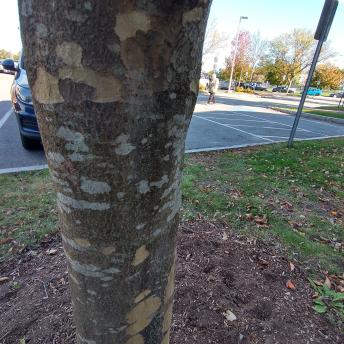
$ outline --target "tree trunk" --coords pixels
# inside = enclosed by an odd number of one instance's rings
[[[255,67],[256,69],[255,65],[255,63],[252,67],[250,78],[250,82],[252,82],[255,71]]]
[[[181,201],[180,183],[186,133],[197,97],[203,39],[210,4],[209,0],[161,1],[156,0],[144,1],[106,0],[70,1],[18,0],[25,60],[42,138],[52,178],[56,188],[63,243],[68,265],[78,342],[91,344],[124,343],[129,344],[168,343],[171,320],[174,283],[175,238]]]
[[[293,78],[291,78],[290,82],[289,82],[287,90],[287,95],[289,93],[293,80]]]
[[[241,68],[240,76],[239,79],[239,83],[238,87],[240,87],[241,82],[242,78],[243,68]]]

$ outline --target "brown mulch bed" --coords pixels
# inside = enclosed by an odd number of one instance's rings
[[[307,281],[305,272],[297,264],[294,271],[290,271],[286,257],[279,245],[273,242],[268,243],[233,235],[226,226],[200,221],[181,224],[178,237],[178,254],[174,316],[171,337],[171,344],[208,343],[237,344],[320,343],[344,343],[344,336],[322,316],[315,313],[312,309],[312,292]],[[66,266],[60,241],[57,237],[49,237],[39,247],[31,248],[0,265],[0,276],[8,276],[11,280],[0,282],[0,344],[18,344],[20,339],[25,337],[25,343],[46,344],[54,343],[58,344],[75,342]],[[287,289],[286,284],[289,278],[295,286],[295,290]],[[236,320],[230,321],[224,317],[235,314]]]

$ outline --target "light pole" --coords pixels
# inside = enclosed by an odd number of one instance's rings
[[[228,93],[232,92],[231,91],[231,87],[233,76],[233,74],[235,66],[235,62],[238,46],[239,40],[240,28],[241,20],[245,19],[249,19],[248,18],[247,16],[240,16],[237,32],[235,45],[234,54],[232,60],[231,71],[229,83],[228,89]]]
[[[312,80],[313,74],[315,70],[316,66],[323,44],[327,39],[338,5],[338,0],[325,0],[324,6],[321,15],[314,37],[318,42],[316,49],[304,88],[297,111],[295,117],[293,125],[288,142],[288,148],[292,148],[294,139],[303,108],[307,95],[308,90]]]

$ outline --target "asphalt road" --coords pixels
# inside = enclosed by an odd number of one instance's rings
[[[199,99],[192,119],[187,138],[186,149],[191,152],[209,150],[250,146],[287,141],[294,121],[294,116],[286,115],[266,108],[266,106],[271,106],[272,102],[259,98],[254,99],[250,96],[225,96],[227,95],[218,96],[218,100],[216,105],[206,105],[206,97],[202,94]],[[297,140],[308,140],[344,136],[344,126],[340,125],[301,118],[295,138]]]
[[[280,104],[297,105],[298,99],[284,96],[279,96],[272,98],[264,98],[247,95],[228,95],[224,93],[220,93],[217,98],[217,105],[206,105],[206,95],[200,94],[190,126],[186,142],[186,148],[187,152],[203,151],[266,144],[287,141],[293,121],[293,117],[270,110],[265,107]],[[0,74],[0,173],[39,169],[46,166],[46,162],[43,149],[31,151],[27,151],[22,147],[15,117],[11,110],[9,92],[12,76]],[[296,136],[296,140],[305,140],[344,136],[344,126],[306,119],[301,119]],[[318,98],[307,100],[307,107],[314,107],[325,104],[334,100]]]

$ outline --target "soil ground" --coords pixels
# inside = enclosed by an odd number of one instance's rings
[[[289,270],[287,255],[276,241],[255,239],[232,233],[225,224],[208,222],[202,220],[182,223],[179,229],[177,249],[178,254],[177,265],[174,315],[171,336],[171,344],[208,343],[235,344],[269,344],[344,343],[344,337],[334,325],[312,310],[312,291],[306,278],[306,273],[300,265],[296,263],[293,271]],[[67,344],[75,343],[75,339],[66,266],[59,236],[48,236],[39,245],[28,247],[0,264],[0,276],[10,278],[0,282],[0,344],[24,343],[33,344]],[[285,286],[289,279],[295,286],[295,291]],[[236,319],[232,321],[228,320],[234,315]]]

